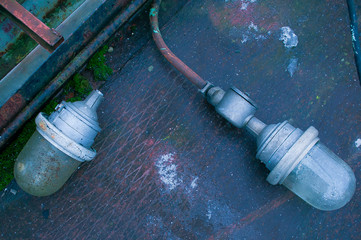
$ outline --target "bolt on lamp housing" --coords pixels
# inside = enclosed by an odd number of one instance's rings
[[[218,113],[237,127],[245,127],[253,135],[257,138],[257,144],[258,148],[256,157],[263,162],[270,171],[266,181],[274,185],[282,184],[312,206],[321,210],[334,210],[342,207],[349,202],[355,192],[356,182],[354,174],[349,166],[319,141],[318,132],[315,128],[311,126],[304,132],[299,129],[294,127],[286,121],[282,123],[267,125],[254,116],[257,108],[253,101],[245,94],[233,86],[230,90],[225,91],[218,87],[214,87],[210,82],[200,91],[215,108]]]
[[[45,196],[50,195],[60,189],[82,162],[91,160],[96,156],[96,151],[91,147],[97,134],[101,130],[98,123],[96,110],[103,98],[103,94],[99,91],[95,89],[85,100],[72,103],[64,101],[56,107],[56,111],[48,117],[44,113],[39,113],[35,120],[37,128],[36,131],[29,140],[19,155],[15,163],[14,170],[14,175],[17,183],[24,191],[36,196]]]

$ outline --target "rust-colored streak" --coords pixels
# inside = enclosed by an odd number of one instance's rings
[[[15,93],[0,109],[0,129],[2,129],[15,117],[19,110],[25,107],[26,102],[22,95],[18,93]]]
[[[65,39],[55,30],[50,28],[32,14],[27,10],[20,4],[14,0],[2,0],[0,3],[0,10],[2,10],[5,15],[20,27],[30,36],[36,41],[50,52],[53,52]]]
[[[290,192],[288,192],[288,193],[277,198],[268,203],[267,203],[258,209],[250,213],[241,219],[236,223],[232,224],[228,226],[222,231],[218,232],[215,236],[212,236],[208,239],[211,240],[218,239],[222,239],[222,236],[228,236],[234,232],[236,230],[248,225],[256,220],[261,218],[273,210],[277,208],[289,200],[295,195]]]

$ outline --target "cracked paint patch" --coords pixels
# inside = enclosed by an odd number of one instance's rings
[[[183,182],[178,176],[177,170],[177,166],[174,162],[174,154],[172,153],[162,155],[156,162],[156,166],[158,169],[158,173],[160,177],[160,179],[169,190],[173,190]]]
[[[291,28],[287,26],[283,27],[282,26],[281,31],[282,31],[279,40],[283,41],[285,47],[288,48],[292,48],[297,46],[298,44],[298,38],[297,36]]]

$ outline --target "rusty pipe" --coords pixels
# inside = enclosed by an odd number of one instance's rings
[[[206,81],[190,68],[175,55],[168,47],[164,41],[159,28],[158,18],[159,8],[161,0],[154,0],[149,16],[152,29],[152,35],[155,42],[158,48],[164,57],[179,71],[186,77],[195,85],[200,89],[204,88],[206,84]]]

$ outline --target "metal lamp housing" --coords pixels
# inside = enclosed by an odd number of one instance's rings
[[[45,196],[53,194],[60,189],[82,162],[92,160],[96,155],[96,151],[91,147],[97,134],[101,130],[98,123],[96,110],[103,99],[103,94],[99,91],[95,89],[84,101],[80,101],[73,103],[63,102],[56,107],[56,111],[48,117],[44,113],[39,113],[35,120],[37,128],[36,131],[29,140],[19,155],[15,163],[14,170],[14,175],[17,183],[24,191],[36,196]]]
[[[310,127],[304,132],[285,121],[276,125],[270,125],[265,128],[258,137],[257,142],[258,148],[256,157],[262,161],[270,171],[266,181],[274,185],[281,184],[285,186],[304,200],[311,205],[321,210],[335,210],[342,207],[348,203],[355,192],[356,182],[354,174],[350,167],[341,159],[320,142],[319,143],[318,132],[314,127]]]
[[[245,127],[251,134],[257,138],[257,144],[258,148],[256,157],[263,162],[270,171],[266,181],[272,184],[282,184],[301,198],[314,207],[321,210],[333,210],[341,208],[349,202],[353,195],[356,187],[356,180],[353,172],[349,166],[341,159],[321,143],[319,141],[318,132],[315,128],[311,126],[304,132],[299,129],[294,127],[286,121],[276,124],[267,125],[255,117],[256,106],[252,100],[245,94],[234,87],[226,91],[218,87],[214,87],[210,82],[200,91],[214,107],[216,111],[235,126],[240,128]]]

